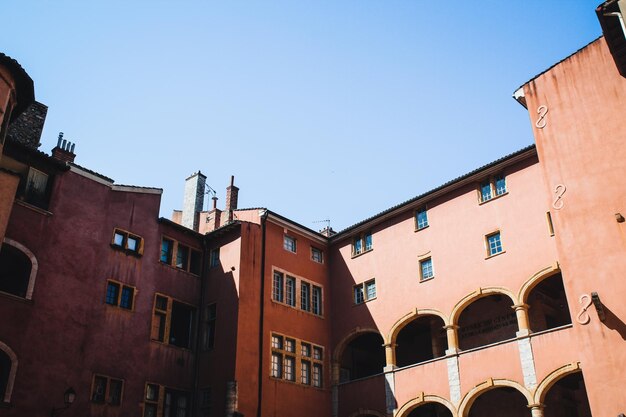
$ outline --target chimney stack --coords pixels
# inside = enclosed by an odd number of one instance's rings
[[[204,198],[206,180],[206,176],[199,171],[187,178],[185,182],[183,207],[182,214],[182,225],[195,231],[198,231],[199,225],[199,213],[202,211]]]
[[[75,147],[75,143],[70,142],[63,138],[63,132],[60,132],[58,136],[58,141],[56,147],[52,149],[52,157],[56,159],[61,161],[73,163],[76,156],[74,152]]]
[[[228,222],[231,222],[233,219],[233,211],[237,209],[238,195],[239,188],[234,185],[234,176],[231,176],[230,186],[227,187],[226,192],[226,206],[225,208],[228,213]]]

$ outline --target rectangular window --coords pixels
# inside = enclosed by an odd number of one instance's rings
[[[131,286],[124,285],[119,282],[108,279],[105,299],[105,303],[109,305],[116,306],[129,310],[132,310],[134,305],[135,288]]]
[[[108,304],[113,305],[117,305],[118,301],[120,286],[119,284],[111,281],[108,281],[107,285],[107,289],[105,302]]]
[[[314,364],[313,365],[313,375],[312,379],[313,381],[313,386],[316,387],[321,388],[322,386],[322,365],[320,364],[316,363]]]
[[[173,239],[162,237],[161,247],[160,262],[175,267],[179,269],[193,274],[199,276],[201,272],[202,262],[202,257],[201,252],[186,245],[180,243]]]
[[[312,313],[318,315],[322,315],[322,290],[320,287],[313,285],[312,290],[312,295],[311,300],[312,298]]]
[[[167,264],[171,264],[172,263],[172,259],[174,243],[171,239],[164,238],[162,239],[161,250],[160,261]]]
[[[290,306],[295,307],[296,303],[296,279],[287,275],[285,285],[286,283],[285,292],[285,303]]]
[[[305,282],[301,282],[301,309],[305,311],[310,311],[310,284],[309,284]]]
[[[210,267],[212,268],[216,267],[220,265],[220,248],[216,248],[211,250],[210,255]]]
[[[176,267],[180,269],[187,269],[189,258],[189,247],[179,244],[178,245],[176,260]]]
[[[134,288],[126,286],[123,286],[121,294],[121,297],[119,307],[130,310],[133,308],[134,292]]]
[[[296,253],[296,239],[292,237],[285,235],[284,236],[284,249],[291,252]]]
[[[145,390],[144,413],[144,417],[157,417],[157,412],[160,400],[160,386],[155,384],[151,384],[147,383]]]
[[[506,182],[505,176],[501,174],[492,177],[483,181],[480,185],[480,202],[485,202],[490,200],[496,197],[503,195],[507,193]]]
[[[434,277],[434,271],[433,267],[432,258],[428,257],[430,258],[426,258],[419,261],[420,266],[420,270],[421,280],[425,280]]]
[[[119,229],[114,229],[113,239],[111,243],[112,248],[124,251],[129,254],[140,256],[143,252],[143,239],[140,237],[123,230]]]
[[[428,225],[428,220],[426,208],[420,208],[416,213],[416,229],[419,230],[427,227]]]
[[[47,191],[48,187],[48,174],[31,167],[30,166],[24,189],[24,201],[35,206],[46,209],[48,205],[48,195]]]
[[[353,239],[352,248],[352,256],[356,256],[369,251],[373,249],[372,234],[368,232],[362,235],[358,236]]]
[[[204,324],[203,328],[202,345],[202,350],[209,350],[214,348],[215,343],[216,321],[216,304],[214,303],[205,307],[203,319]]]
[[[273,278],[273,282],[272,295],[273,300],[280,302],[283,302],[283,274],[278,272],[274,272]]]
[[[295,382],[305,385],[312,385],[318,387],[322,387],[322,373],[324,357],[324,351],[323,347],[311,344],[311,343],[273,333],[271,335],[271,360],[270,373],[271,377],[288,381]]]
[[[93,379],[91,397],[91,402],[101,404],[107,404],[113,406],[121,406],[123,389],[123,380],[103,375],[94,375]]]
[[[307,360],[302,360],[301,363],[301,383],[306,385],[310,385],[311,383],[311,362]]]
[[[488,256],[492,256],[502,252],[503,250],[500,234],[500,232],[496,232],[486,236]]]
[[[295,358],[291,356],[285,356],[284,365],[284,378],[289,381],[295,381]]]
[[[271,376],[275,378],[282,378],[282,355],[278,353],[272,353],[271,360],[272,358],[271,367]]]
[[[195,308],[185,303],[179,302],[168,297],[156,294],[155,297],[151,335],[152,339],[172,345],[184,348],[191,348],[193,340],[193,329],[195,318]]]
[[[212,391],[211,387],[207,387],[202,389],[200,393],[200,404],[201,416],[208,417],[210,413],[212,406]]]
[[[323,251],[317,248],[313,247],[311,247],[311,259],[315,262],[319,263],[323,263]]]
[[[165,388],[165,391],[163,405],[163,417],[189,417],[190,399],[190,394],[186,392]]]
[[[354,304],[360,304],[370,300],[375,299],[377,295],[376,284],[375,279],[371,279],[363,283],[355,285],[353,288],[354,296]]]

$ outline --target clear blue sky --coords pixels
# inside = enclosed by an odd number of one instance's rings
[[[164,188],[161,215],[169,218],[173,208],[181,208],[184,179],[199,169],[208,176],[207,183],[217,191],[222,207],[231,174],[240,189],[239,207],[266,207],[311,228],[320,229],[324,224],[313,222],[329,218],[334,229],[339,230],[534,142],[527,112],[510,97],[521,84],[602,34],[594,10],[601,0],[419,1],[190,1],[23,1],[3,2],[0,13],[3,18],[0,50],[18,60],[35,81],[36,98],[50,107],[40,150],[50,152],[60,131],[76,145],[77,163],[115,179],[116,183]]]

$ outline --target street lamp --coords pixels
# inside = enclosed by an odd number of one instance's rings
[[[69,387],[64,393],[64,407],[57,408],[53,408],[51,411],[51,417],[53,417],[57,416],[63,411],[70,407],[75,400],[76,396],[76,393],[73,388]]]

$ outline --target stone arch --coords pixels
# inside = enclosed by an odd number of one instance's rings
[[[3,400],[5,403],[9,403],[11,398],[12,390],[13,392],[14,383],[17,371],[18,363],[17,355],[15,353],[10,347],[1,341],[0,342],[0,351],[4,352],[9,358],[11,362],[11,368],[9,372],[7,383]]]
[[[468,391],[459,403],[458,412],[458,417],[467,417],[470,409],[475,400],[482,394],[487,391],[501,387],[507,387],[512,388],[518,391],[526,398],[528,405],[532,405],[534,403],[532,394],[522,385],[512,380],[504,379],[495,379],[491,378],[479,384],[478,384]]]
[[[429,403],[438,403],[442,405],[448,409],[451,413],[453,417],[457,417],[457,409],[451,402],[444,398],[439,396],[426,394],[422,392],[419,396],[412,399],[407,402],[400,407],[395,415],[397,417],[405,417],[409,415],[414,409],[422,405]]]
[[[404,327],[415,319],[421,316],[431,315],[440,317],[443,321],[445,326],[449,324],[448,319],[443,313],[437,310],[431,309],[417,309],[416,309],[405,315],[395,322],[389,332],[385,343],[389,343],[394,344],[399,333]]]
[[[357,327],[353,329],[338,343],[333,352],[333,361],[337,362],[341,360],[341,356],[347,345],[351,341],[358,336],[362,334],[369,333],[376,333],[380,334],[383,339],[385,343],[388,343],[378,329],[374,328],[365,328]]]
[[[547,375],[541,382],[537,387],[534,392],[533,399],[534,403],[539,404],[543,404],[543,402],[547,393],[552,386],[562,378],[570,374],[582,371],[580,367],[580,362],[574,362],[569,364],[564,365],[556,369]]]
[[[529,295],[533,288],[545,279],[562,271],[561,270],[558,262],[554,262],[553,264],[538,271],[529,278],[521,287],[519,291],[517,296],[519,304],[524,304],[527,300]]]
[[[387,415],[378,411],[369,409],[361,409],[361,408],[349,415],[349,417],[355,417],[371,415],[377,417],[387,417]]]
[[[31,269],[27,288],[26,293],[24,298],[29,300],[33,298],[32,297],[34,289],[35,281],[38,269],[38,262],[36,258],[32,252],[26,247],[20,243],[14,240],[8,238],[4,238],[3,243],[14,247],[22,252],[30,259],[31,263]]]
[[[453,325],[458,325],[458,319],[461,313],[465,308],[478,299],[492,295],[504,295],[508,297],[512,300],[514,306],[517,304],[517,297],[508,289],[504,287],[483,287],[465,296],[454,306],[449,319],[449,323]]]
[[[385,361],[384,352],[385,338],[378,329],[366,327],[367,328],[357,327],[349,332],[336,346],[332,354],[332,369],[331,380],[334,385],[340,382],[342,378],[342,363],[344,358],[344,354],[352,341],[362,336],[374,334],[378,336],[382,342],[380,346],[383,350],[382,355],[383,355],[382,360]]]

